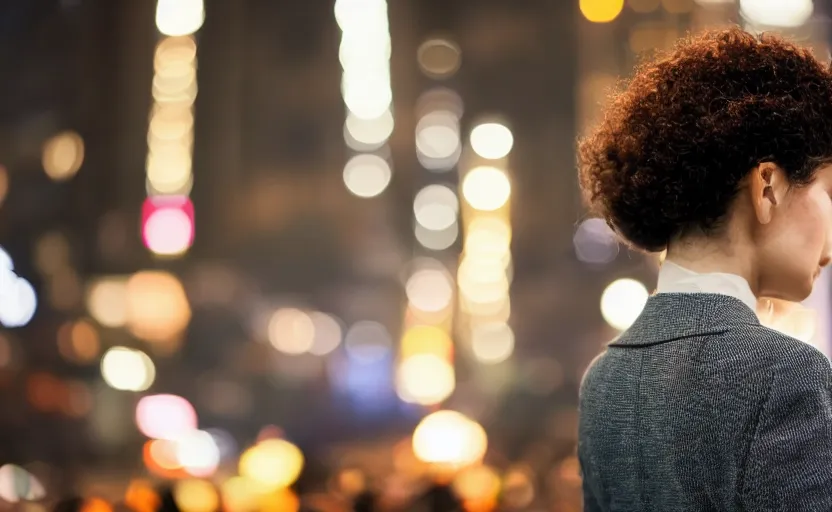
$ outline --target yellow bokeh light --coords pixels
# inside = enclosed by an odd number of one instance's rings
[[[452,486],[459,497],[466,501],[477,501],[477,502],[494,500],[497,496],[501,487],[501,481],[500,477],[494,469],[488,466],[482,465],[467,468],[457,474],[453,481]]]
[[[649,293],[643,284],[633,279],[626,278],[613,281],[604,291],[601,298],[601,309],[602,315],[609,325],[619,330],[624,330],[630,327],[639,315],[647,301]]]
[[[460,264],[458,272],[458,283],[460,294],[470,302],[479,303],[488,303],[497,301],[509,294],[510,282],[509,277],[502,262],[491,258],[473,258],[468,256]]]
[[[449,360],[453,352],[453,344],[449,335],[443,330],[435,326],[429,325],[419,325],[409,328],[404,334],[401,341],[400,356],[404,358],[420,354],[432,354]]]
[[[222,501],[225,510],[229,512],[249,512],[257,510],[258,504],[262,494],[262,490],[260,486],[250,479],[242,476],[235,476],[225,481],[221,486]]]
[[[135,336],[148,341],[161,343],[175,341],[181,334],[190,321],[191,311],[183,286],[177,277],[170,273],[158,271],[142,271],[133,275],[127,282],[127,323],[130,330]]]
[[[76,174],[82,165],[84,157],[84,146],[83,139],[76,133],[71,131],[67,131],[54,136],[45,143],[43,150],[43,157],[42,162],[45,173],[53,180],[60,181],[70,178]]]
[[[428,415],[419,423],[414,431],[412,440],[414,453],[416,457],[424,462],[457,467],[462,467],[481,461],[487,449],[487,437],[483,427],[459,412],[443,410]]]
[[[455,388],[455,374],[453,366],[449,360],[434,354],[427,353],[406,357],[401,362],[397,372],[396,390],[400,398],[407,402],[425,405],[432,405],[440,403],[449,397]]]
[[[465,253],[480,256],[489,256],[501,258],[509,254],[512,235],[512,229],[508,222],[502,219],[494,217],[477,217],[469,224],[465,240]]]
[[[605,23],[616,19],[623,9],[624,5],[624,0],[580,0],[579,5],[580,11],[588,21],[598,23]]]
[[[192,479],[178,481],[173,490],[173,496],[176,503],[182,512],[213,512],[219,508],[220,500],[216,489],[211,483],[204,480]]]
[[[288,487],[293,484],[300,474],[304,464],[304,458],[302,452],[294,445],[286,440],[278,439],[267,439],[248,449],[241,455],[239,463],[239,471],[241,475],[251,480],[265,490],[271,491]]]
[[[511,196],[511,184],[505,172],[495,167],[482,166],[473,169],[465,175],[462,185],[462,193],[467,202],[475,209],[483,211],[494,211],[505,205]]]
[[[289,489],[282,489],[271,492],[261,495],[259,502],[260,512],[297,512],[300,507],[300,501],[297,495]]]

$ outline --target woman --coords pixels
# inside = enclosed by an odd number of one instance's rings
[[[762,326],[754,312],[759,296],[799,302],[808,296],[819,273],[832,255],[832,73],[806,50],[772,36],[757,37],[734,28],[686,39],[669,55],[638,68],[629,85],[612,98],[601,126],[579,143],[579,181],[590,205],[627,243],[646,252],[668,251],[658,279],[657,293],[650,297],[641,316],[592,363],[581,384],[579,447],[586,511],[769,511],[832,511],[832,372],[829,361],[813,347]]]

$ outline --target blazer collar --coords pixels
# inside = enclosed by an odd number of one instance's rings
[[[742,301],[734,297],[711,293],[661,293],[649,297],[643,311],[631,327],[612,342],[609,346],[644,346],[658,344],[683,338],[720,333],[742,325],[761,325],[755,313]]]

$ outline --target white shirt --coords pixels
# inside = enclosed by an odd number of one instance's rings
[[[656,293],[713,293],[731,296],[745,303],[752,311],[756,311],[757,299],[746,280],[742,277],[734,274],[724,273],[697,273],[680,266],[666,259],[660,268]]]

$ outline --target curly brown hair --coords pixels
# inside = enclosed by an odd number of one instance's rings
[[[639,66],[628,85],[613,95],[601,124],[578,144],[579,181],[590,208],[632,245],[645,251],[661,251],[674,240],[696,230],[710,235],[718,230],[730,208],[743,178],[758,164],[771,161],[782,168],[794,186],[810,183],[818,166],[832,160],[832,72],[808,51],[773,35],[755,36],[735,27],[683,39],[667,55]]]

